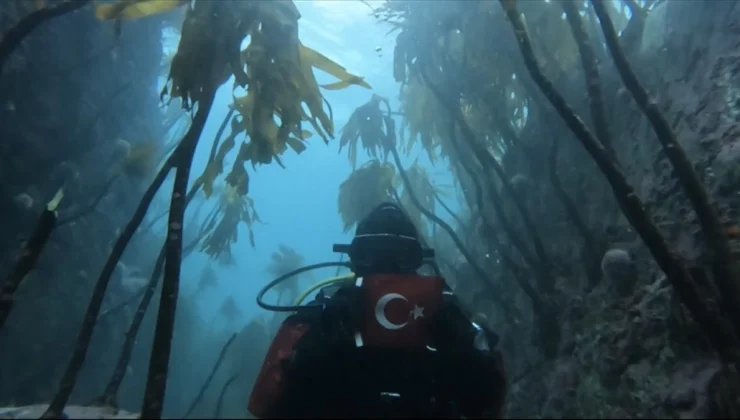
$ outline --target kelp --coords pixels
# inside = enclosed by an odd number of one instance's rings
[[[277,250],[271,254],[271,260],[266,269],[269,274],[276,277],[283,275],[300,267],[305,265],[305,257],[287,245],[280,244]]]
[[[239,153],[238,159],[243,163],[250,161],[253,167],[257,164],[270,164],[274,159],[280,166],[284,167],[280,157],[289,147],[300,155],[307,147],[303,140],[310,138],[313,134],[302,129],[298,138],[290,135],[282,136],[281,129],[275,121],[271,110],[263,106],[266,102],[257,100],[258,95],[251,90],[245,97],[234,98],[234,106],[242,117],[242,121],[238,127],[238,131],[247,133],[250,140]]]
[[[348,146],[348,157],[353,169],[356,168],[357,150],[358,140],[364,149],[372,158],[376,158],[382,157],[386,162],[388,155],[388,150],[384,150],[383,114],[380,108],[380,103],[383,102],[388,106],[388,101],[380,96],[373,94],[370,100],[353,111],[348,121],[342,129],[339,147],[339,154],[345,146]]]
[[[250,41],[247,47],[239,53],[240,63],[246,67],[246,72],[236,77],[237,85],[246,86],[246,95],[234,97],[232,106],[239,114],[241,120],[235,120],[232,126],[232,136],[244,132],[249,140],[239,148],[234,168],[240,167],[248,161],[254,166],[258,164],[270,164],[273,160],[283,167],[280,156],[289,148],[299,154],[307,149],[305,141],[312,136],[311,132],[303,129],[302,121],[308,121],[315,132],[327,143],[334,135],[334,126],[330,108],[323,97],[313,72],[313,67],[324,71],[340,80],[320,87],[332,90],[342,89],[354,84],[367,88],[372,88],[361,77],[348,73],[346,69],[314,50],[303,45],[298,38],[298,21],[300,15],[292,2],[245,2],[253,5],[253,16],[247,31]],[[223,171],[221,159],[216,159],[201,177],[201,181],[212,186],[213,181]],[[235,145],[232,141],[222,146],[218,156],[225,156]],[[260,80],[258,85],[251,80]]]
[[[240,130],[239,122],[237,117],[233,117],[231,120],[231,132],[218,147],[214,157],[207,166],[204,172],[195,182],[196,185],[202,184],[203,190],[206,196],[208,197],[212,196],[214,183],[217,177],[224,172],[223,161],[226,155],[234,148],[236,136],[239,134]]]
[[[34,4],[35,10],[24,17],[4,33],[0,37],[0,75],[2,74],[6,64],[12,54],[31,33],[44,24],[49,21],[80,9],[86,6],[92,0],[68,0],[56,2],[50,5]]]
[[[319,53],[297,42],[297,52],[289,48],[268,50],[265,44],[263,30],[253,29],[251,43],[242,53],[249,78],[254,74],[262,74],[269,82],[260,86],[249,86],[246,96],[234,98],[234,105],[243,118],[243,129],[251,140],[245,156],[253,163],[269,164],[275,157],[280,165],[279,156],[289,147],[299,154],[305,150],[306,146],[303,141],[310,137],[311,133],[302,129],[302,121],[308,121],[316,133],[326,142],[335,135],[330,107],[328,115],[324,108],[325,100],[321,94],[313,72],[314,66],[336,77],[341,81],[323,86],[328,89],[341,89],[354,84],[370,88],[360,77],[347,73],[345,69]],[[276,124],[275,117],[279,117],[280,125]]]
[[[255,17],[255,11],[252,2],[229,2],[195,1],[187,10],[181,31],[181,37],[177,52],[173,58],[168,79],[168,86],[164,87],[161,94],[163,98],[169,93],[170,98],[181,98],[183,108],[190,110],[195,103],[201,100],[211,87],[223,85],[232,75],[238,76],[243,72],[239,58],[240,45],[248,33],[248,28]]]
[[[740,275],[730,241],[710,194],[704,186],[689,156],[679,143],[671,124],[636,76],[620,45],[619,37],[605,7],[592,0],[591,4],[600,21],[606,44],[614,59],[615,66],[625,86],[649,121],[666,157],[670,161],[676,176],[692,206],[707,241],[715,285],[720,294],[720,306],[723,313],[734,325],[737,334],[740,338]]]
[[[233,333],[223,346],[216,361],[201,387],[198,393],[189,406],[182,418],[186,419],[191,415],[195,408],[203,399],[207,390],[212,382],[224,360],[228,350],[237,337],[237,333]],[[229,299],[233,302],[233,298],[229,298]]]
[[[113,273],[128,244],[138,229],[145,216],[154,197],[171,171],[173,165],[172,156],[152,182],[143,195],[137,208],[129,221],[119,235],[101,272],[95,284],[91,298],[86,311],[84,321],[76,340],[75,350],[69,363],[63,375],[58,389],[42,418],[59,418],[73,391],[79,373],[84,363],[104,298]],[[205,117],[201,123],[205,125]]]
[[[409,131],[404,148],[407,154],[411,152],[414,144],[418,141],[427,153],[430,160],[433,164],[437,159],[436,149],[440,143],[440,134],[443,133],[444,121],[437,116],[443,116],[445,112],[430,90],[416,78],[410,81],[403,89],[401,93],[401,105],[404,113],[403,126]]]
[[[231,47],[235,49],[237,59],[240,39],[233,41],[234,33],[239,31],[233,14],[227,13],[230,3],[220,2],[197,2],[187,12],[187,18],[183,25],[183,35],[170,72],[170,79],[173,83],[173,96],[182,98],[184,108],[191,109],[198,103],[198,108],[188,131],[163,166],[145,193],[133,216],[117,240],[95,286],[77,342],[76,349],[65,371],[58,390],[43,417],[48,418],[59,418],[71,394],[88,351],[94,328],[113,270],[131,238],[137,231],[155,195],[171,170],[176,169],[168,222],[168,240],[165,245],[164,277],[142,411],[142,417],[157,418],[161,416],[162,404],[164,397],[179,286],[182,252],[182,227],[184,218],[185,200],[192,159],[214,99],[217,88],[229,77],[231,68]]]
[[[134,19],[150,16],[172,10],[188,3],[188,0],[121,0],[117,2],[98,4],[95,7],[95,16],[101,20],[111,20]]]
[[[580,59],[579,52],[567,20],[562,18],[563,11],[556,2],[552,4],[543,4],[539,2],[520,2],[520,9],[529,32],[534,42],[533,46],[541,68],[550,77],[556,79],[562,75],[573,72],[578,64]]]
[[[410,217],[420,229],[424,226],[422,212],[414,205],[410,195],[412,190],[415,194],[423,208],[433,213],[435,212],[436,201],[438,196],[446,194],[446,191],[441,187],[432,183],[426,169],[419,164],[418,160],[405,170],[410,185],[405,185],[400,195],[400,200]]]
[[[331,110],[320,93],[312,73],[313,66],[339,76],[340,81],[326,85],[325,89],[341,89],[355,83],[370,88],[361,78],[350,74],[320,54],[301,45],[297,35],[297,21],[300,16],[292,1],[278,2],[247,1],[233,2],[133,0],[104,5],[96,10],[98,19],[115,20],[118,30],[123,20],[153,15],[185,5],[186,9],[178,49],[172,60],[167,86],[162,90],[162,97],[181,98],[184,110],[197,109],[190,129],[167,160],[144,195],[137,209],[117,240],[95,286],[77,342],[76,349],[44,418],[59,418],[72,391],[88,350],[94,327],[114,266],[137,230],[154,196],[171,170],[176,170],[168,223],[168,240],[165,247],[164,279],[142,413],[143,417],[160,418],[165,389],[178,292],[182,251],[182,235],[186,190],[193,155],[213,102],[216,89],[233,75],[239,85],[256,94],[254,112],[264,112],[263,118],[278,118],[280,123],[277,139],[281,141],[303,120],[308,120],[327,142],[333,135]],[[248,145],[254,142],[255,150],[260,150],[258,137],[263,133],[250,133],[250,143],[241,144],[236,162],[225,179],[234,198],[228,201],[229,216],[225,219],[257,220],[256,214],[249,212],[251,201],[248,197],[248,178],[244,165],[250,154]],[[0,59],[5,60],[10,51],[32,30],[51,18],[85,6],[89,1],[62,1],[57,5],[46,7],[21,22],[2,39]],[[241,44],[246,37],[258,39],[256,31],[263,33],[264,50],[272,52],[297,51],[289,56],[294,68],[287,69],[262,68],[272,71],[251,71],[248,61],[242,61]],[[276,84],[286,90],[297,85],[299,93],[289,96],[274,95],[280,90],[270,90],[273,75],[283,84]],[[305,77],[299,83],[287,83],[294,78],[299,74]],[[273,60],[267,54],[263,54],[262,65]],[[218,242],[216,232],[211,232],[211,243]],[[300,139],[304,137],[300,127],[297,132]]]
[[[252,228],[254,223],[261,221],[254,207],[254,202],[250,197],[241,194],[235,186],[227,185],[221,197],[217,210],[205,223],[204,229],[208,232],[201,247],[201,251],[205,253],[214,259],[218,259],[222,254],[231,254],[231,246],[238,240],[238,224],[243,223],[247,226],[249,234],[249,241],[252,247],[256,246]]]
[[[450,146],[446,144],[449,115],[425,84],[420,82],[419,70],[421,61],[426,63],[427,76],[440,86],[459,92],[459,102],[469,125],[497,156],[503,156],[506,146],[497,132],[495,121],[483,97],[495,97],[502,107],[498,113],[515,121],[514,128],[521,129],[526,121],[527,98],[521,82],[516,76],[519,65],[509,56],[516,51],[505,46],[491,49],[490,44],[498,41],[500,36],[492,26],[501,15],[496,3],[478,1],[467,3],[468,7],[453,10],[444,15],[424,16],[412,6],[405,8],[391,4],[387,5],[402,17],[401,31],[396,46],[407,51],[404,56],[395,58],[394,66],[408,73],[401,94],[404,123],[409,133],[408,138],[404,138],[405,130],[401,132],[400,138],[407,153],[419,142],[434,163],[438,155],[449,156],[452,152]],[[434,21],[442,25],[432,32],[423,22]],[[413,52],[407,44],[414,42]]]
[[[344,232],[348,231],[368,214],[373,208],[382,203],[393,199],[395,171],[393,165],[386,163],[382,163],[376,159],[370,161],[351,173],[345,181],[339,187],[338,210],[344,225]]]
[[[500,295],[498,288],[491,283],[488,276],[482,268],[476,261],[455,231],[451,227],[451,226],[429,209],[423,205],[412,186],[413,184],[407,172],[403,166],[396,145],[397,141],[395,123],[390,113],[383,117],[386,130],[385,145],[390,151],[404,185],[408,193],[408,198],[412,205],[433,223],[443,229],[450,237],[467,262],[471,265],[480,279],[486,287],[491,289],[495,297]],[[510,304],[504,300],[499,298],[499,301],[506,317],[511,318],[512,310]]]
[[[197,99],[198,88],[207,74],[215,75],[217,83],[222,83],[234,73],[237,85],[247,88],[244,96],[234,96],[232,107],[239,115],[232,120],[231,133],[197,181],[202,184],[206,197],[211,196],[216,178],[224,172],[223,159],[237,146],[236,137],[243,132],[247,139],[239,145],[231,172],[226,175],[225,182],[230,187],[227,200],[219,203],[220,222],[216,217],[208,221],[210,233],[201,249],[215,259],[225,254],[237,237],[236,228],[241,220],[251,227],[253,221],[253,203],[247,196],[249,189],[249,177],[244,165],[249,161],[253,166],[275,162],[283,166],[280,156],[289,148],[300,154],[307,148],[305,140],[313,136],[311,132],[303,129],[302,121],[308,121],[315,132],[326,142],[335,135],[330,108],[322,96],[313,72],[314,67],[329,73],[340,80],[321,87],[328,89],[343,89],[353,84],[371,88],[361,77],[350,74],[344,68],[317,52],[301,44],[298,35],[298,21],[300,15],[293,2],[277,2],[245,1],[239,3],[233,11],[215,5],[201,6],[196,2],[195,8],[189,10],[183,26],[181,44],[192,43],[194,52],[200,53],[198,35],[213,25],[208,14],[229,13],[242,16],[238,23],[230,17],[220,24],[231,28],[222,28],[206,36],[205,44],[217,46],[208,58],[197,55],[184,48],[175,55],[171,75],[173,97],[182,97],[185,103],[190,99]],[[248,35],[250,43],[241,51],[234,40],[242,41]],[[253,232],[250,227],[250,243],[254,246]]]
[[[280,244],[277,250],[271,254],[271,259],[266,268],[266,271],[272,279],[284,275],[305,265],[305,257],[287,245]],[[275,291],[278,295],[276,301],[279,304],[287,301],[294,302],[300,291],[298,281],[301,276],[300,274],[276,286]],[[287,296],[287,300],[283,298]],[[310,272],[305,274],[310,275]]]
[[[369,101],[356,109],[351,115],[347,123],[343,128],[339,152],[346,144],[350,162],[354,169],[356,162],[356,150],[359,142],[367,152],[374,160],[371,162],[379,162],[379,158],[383,158],[384,165],[390,153],[396,153],[396,141],[395,133],[388,132],[391,112],[390,106],[387,100],[374,94]],[[422,227],[423,223],[420,210],[409,198],[413,189],[421,198],[423,207],[433,212],[435,201],[435,196],[439,193],[431,183],[425,170],[416,163],[411,168],[408,178],[411,183],[403,183],[403,190],[398,199],[405,208],[417,226]],[[387,108],[387,116],[380,110],[380,103],[384,103]],[[400,179],[393,184],[401,184]],[[398,166],[399,171],[404,169]]]
[[[732,324],[716,306],[705,301],[703,294],[698,292],[702,283],[708,279],[695,279],[690,271],[670,248],[654,223],[644,205],[618,166],[614,162],[609,154],[540,69],[525,25],[517,9],[517,2],[513,0],[499,0],[508,18],[527,68],[534,81],[596,163],[609,183],[618,202],[625,215],[641,238],[687,308],[699,323],[703,326],[709,340],[722,359],[730,361],[737,361],[738,337]],[[605,29],[605,34],[613,36],[612,42],[616,45],[617,41],[610,20]],[[608,19],[605,12],[599,16],[603,26]],[[596,8],[600,7],[594,2]]]
[[[118,407],[117,396],[131,359],[138,335],[146,314],[157,289],[159,282],[162,277],[166,260],[167,242],[162,245],[147,285],[142,290],[120,304],[104,312],[97,318],[98,322],[103,317],[141,296],[138,307],[126,333],[116,366],[103,393],[95,399],[91,405],[99,405],[116,408]],[[189,190],[184,202],[185,208],[189,205],[200,189],[200,185],[195,184]],[[208,279],[202,271],[198,287],[207,281],[218,282],[216,277]],[[221,135],[219,131],[214,140],[213,146],[217,145]]]
[[[460,10],[468,7],[454,2],[440,2],[432,8],[421,2],[387,1],[381,6],[375,9],[375,15],[380,21],[393,26],[388,34],[398,31],[393,52],[393,74],[395,81],[405,84],[414,78],[413,71],[408,71],[414,68],[416,61],[424,52],[425,41],[430,38],[436,38],[436,32],[422,22],[435,22],[440,26],[449,27],[452,23],[450,17],[458,14]]]
[[[39,217],[36,224],[34,231],[28,240],[24,242],[19,256],[5,281],[0,288],[0,330],[2,329],[11,311],[14,301],[15,293],[21,285],[28,274],[35,266],[42,252],[49,240],[53,231],[56,226],[58,218],[57,209],[64,195],[63,190],[60,189],[46,207]]]

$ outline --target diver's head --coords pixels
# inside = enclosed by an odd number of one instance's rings
[[[397,273],[409,273],[414,272],[421,266],[424,255],[424,251],[419,240],[418,231],[406,213],[397,205],[393,203],[383,203],[374,209],[358,224],[353,241],[348,252],[350,261],[358,275]]]
[[[407,237],[418,241],[418,230],[402,208],[396,204],[391,202],[387,202],[381,204],[371,211],[364,219],[359,222],[355,233],[355,237],[366,235],[393,235]]]

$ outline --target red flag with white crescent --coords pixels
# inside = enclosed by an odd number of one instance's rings
[[[363,345],[371,347],[404,348],[424,347],[430,344],[431,336],[431,318],[441,305],[444,280],[440,277],[432,276],[393,274],[364,276],[361,286],[364,290],[365,322],[361,336]]]

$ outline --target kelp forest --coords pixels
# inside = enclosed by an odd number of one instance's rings
[[[466,310],[499,335],[509,378],[506,418],[740,418],[740,139],[740,7],[732,1],[624,0],[506,0],[362,2],[373,21],[393,42],[391,75],[396,91],[379,91],[331,54],[303,44],[299,7],[291,0],[116,0],[8,0],[0,5],[0,195],[0,247],[0,418],[139,418],[190,417],[246,418],[246,400],[280,316],[260,315],[243,324],[253,305],[228,296],[219,302],[214,320],[201,318],[202,296],[225,282],[213,267],[236,266],[239,259],[264,268],[264,282],[312,262],[286,241],[265,262],[235,255],[237,243],[259,248],[261,225],[277,224],[249,188],[265,181],[261,166],[283,166],[287,155],[308,159],[308,147],[345,155],[352,173],[337,188],[337,212],[345,231],[351,232],[372,208],[385,201],[398,202],[418,227],[425,245],[436,250],[436,263]],[[197,273],[197,291],[185,293],[183,262],[200,254],[212,262]],[[277,301],[293,302],[302,290],[298,281],[282,285]],[[349,104],[326,99],[330,91],[356,92],[366,100]],[[218,91],[229,90],[228,114],[212,112]],[[193,165],[198,145],[209,151],[203,171]],[[165,33],[177,34],[176,50],[162,49]],[[212,352],[187,345],[210,336]],[[203,134],[209,117],[220,127],[215,137]],[[343,106],[354,109],[346,120],[334,120]],[[216,323],[230,326],[232,332],[214,336]],[[440,182],[433,172],[448,172],[449,183]],[[317,72],[334,80],[320,84]]]

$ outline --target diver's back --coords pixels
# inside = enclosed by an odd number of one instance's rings
[[[332,360],[315,370],[316,374],[305,377],[295,378],[275,406],[276,410],[271,417],[306,418],[316,417],[333,418],[450,418],[458,417],[454,402],[461,390],[455,383],[451,365],[445,362],[443,357],[431,350],[400,350],[356,348],[341,354],[335,354]]]
[[[482,413],[485,408],[481,393],[490,393],[490,373],[485,369],[488,364],[486,353],[475,348],[473,337],[478,331],[444,292],[444,281],[440,277],[408,275],[368,275],[352,284],[343,286],[329,299],[318,301],[300,310],[286,319],[274,339],[250,397],[249,410],[260,418],[360,418],[459,418],[458,410],[468,416]]]

